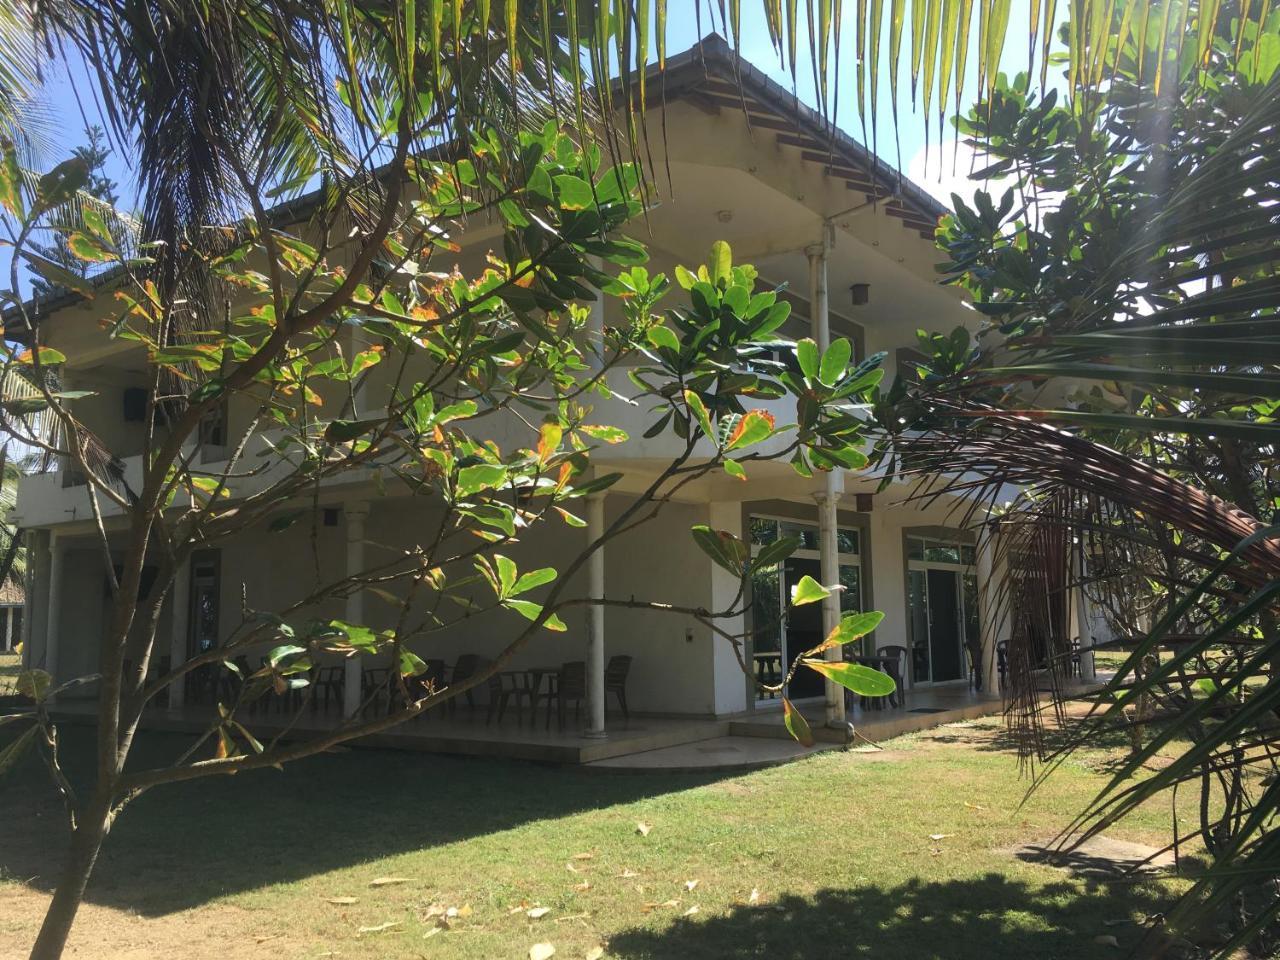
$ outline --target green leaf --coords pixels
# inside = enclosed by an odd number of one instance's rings
[[[662,325],[656,325],[647,330],[647,338],[655,347],[668,349],[678,353],[680,348],[679,339],[671,329]]]
[[[512,596],[521,594],[555,580],[558,574],[553,567],[544,567],[523,574],[516,580],[509,592]]]
[[[817,345],[811,338],[804,338],[796,342],[796,355],[798,363],[804,376],[810,379],[817,379],[819,372],[819,354]]]
[[[49,260],[25,250],[21,254],[36,272],[51,284],[62,287],[87,299],[93,299],[95,295],[94,287],[87,279]]]
[[[74,256],[83,261],[90,262],[102,262],[111,260],[115,258],[116,254],[90,235],[78,232],[74,232],[66,237],[67,247]]]
[[[837,626],[827,637],[824,646],[842,645],[858,640],[875,630],[883,619],[885,615],[878,610],[845,615]]]
[[[370,432],[387,423],[387,418],[371,418],[356,420],[334,420],[326,428],[324,436],[329,443],[342,443],[350,441]]]
[[[21,194],[22,174],[17,158],[15,146],[7,144],[0,159],[0,203],[19,219],[25,218],[25,205]]]
[[[683,394],[689,410],[697,421],[705,436],[715,441],[715,435],[707,408],[698,394],[691,390],[686,389]]]
[[[470,465],[459,470],[457,484],[455,490],[457,496],[466,497],[485,489],[496,487],[504,482],[507,476],[507,467],[495,464],[482,464]]]
[[[812,658],[805,658],[800,662],[847,689],[862,696],[871,697],[888,696],[896,690],[895,682],[885,673],[864,665],[845,661],[829,661]]]
[[[815,742],[809,725],[801,713],[791,702],[788,698],[783,697],[784,721],[784,726],[793,738],[804,746],[809,747],[813,746]]]
[[[776,540],[762,547],[752,561],[752,569],[761,570],[774,565],[791,556],[802,545],[802,538],[798,536],[791,536]]]
[[[595,439],[611,444],[617,444],[625,442],[630,438],[627,432],[617,427],[606,425],[596,425],[584,424],[579,427],[580,431]]]
[[[804,605],[823,600],[831,595],[831,591],[806,574],[802,576],[799,582],[793,587],[791,595],[791,606],[797,606]]]
[[[334,619],[329,621],[328,626],[344,636],[347,643],[354,647],[358,647],[370,651],[376,649],[378,639],[373,630],[366,626]]]
[[[732,276],[732,256],[731,249],[728,243],[722,240],[717,240],[712,245],[707,265],[712,284],[719,286],[727,285],[730,281]]]
[[[32,214],[66,203],[74,197],[77,191],[81,189],[87,184],[90,172],[88,163],[84,158],[76,156],[60,163],[39,179],[36,191],[37,202]]]
[[[34,722],[28,729],[0,750],[0,777],[12,770],[35,742],[35,736],[39,728]]]
[[[407,648],[400,647],[398,658],[398,674],[403,677],[418,676],[426,672],[427,668],[427,663]]]
[[[725,473],[730,476],[736,479],[744,481],[748,479],[745,468],[735,460],[729,459],[724,462],[723,467]]]
[[[514,610],[531,621],[536,621],[543,612],[543,605],[529,601],[510,599],[504,601],[504,605]],[[543,626],[555,632],[567,632],[567,627],[556,614],[552,614],[544,621]]]
[[[696,543],[704,553],[720,566],[738,577],[742,576],[746,565],[750,558],[750,548],[746,543],[727,531],[713,529],[706,525],[692,526],[691,531]]]
[[[559,196],[558,203],[563,210],[577,211],[595,207],[595,199],[590,184],[578,177],[571,175],[562,175],[555,178],[555,183]]]
[[[749,446],[764,440],[773,434],[774,418],[771,414],[763,410],[751,410],[740,419],[728,439],[726,446],[726,450],[734,450]]]
[[[44,700],[52,684],[52,676],[46,671],[39,669],[32,669],[20,673],[16,679],[15,690],[17,694],[39,702]]]
[[[826,386],[833,386],[845,375],[851,355],[851,345],[847,339],[840,338],[833,341],[822,356],[818,374],[819,381]]]
[[[62,352],[47,346],[37,347],[39,363],[47,366],[65,363],[67,358]],[[27,365],[32,365],[37,358],[36,353],[27,348],[17,358],[17,362]]]
[[[188,401],[191,405],[202,403],[220,396],[226,389],[225,381],[221,378],[214,378],[202,384],[188,396]]]

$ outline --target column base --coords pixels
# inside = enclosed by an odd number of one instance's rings
[[[599,740],[607,739],[608,735],[606,730],[591,730],[589,729],[584,732],[584,738],[588,739]]]

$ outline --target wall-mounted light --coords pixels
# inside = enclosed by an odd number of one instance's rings
[[[855,283],[850,286],[851,301],[853,305],[857,306],[866,305],[869,301],[870,283]]]

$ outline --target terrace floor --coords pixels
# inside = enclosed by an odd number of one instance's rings
[[[518,717],[509,712],[502,722],[486,722],[486,709],[461,707],[453,714],[431,712],[390,731],[361,739],[360,745],[435,753],[508,758],[567,764],[586,764],[598,769],[652,769],[750,768],[782,762],[808,752],[790,739],[782,724],[780,702],[762,703],[754,710],[730,717],[708,718],[609,715],[605,738],[588,738],[572,716],[563,730],[553,720],[549,727],[541,710],[531,722],[527,712]],[[957,687],[911,691],[904,708],[868,709],[854,707],[847,713],[859,740],[878,741],[940,724],[1001,712],[1002,701]],[[247,716],[246,724],[261,741],[281,733],[286,737],[303,737],[333,728],[342,721],[335,711],[304,712],[299,718],[267,708]],[[147,712],[143,729],[199,732],[208,728],[214,713],[209,705],[189,705],[172,710],[161,706]],[[802,705],[818,740],[828,746],[848,743],[847,732],[822,728],[822,704]],[[96,711],[92,701],[61,701],[56,713],[65,721],[90,720]]]

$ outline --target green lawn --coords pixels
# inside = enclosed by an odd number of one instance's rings
[[[1093,940],[1114,935],[1125,948],[1139,937],[1129,920],[1160,911],[1169,891],[1156,883],[1097,885],[1009,856],[1008,847],[1053,835],[1101,784],[1108,750],[1074,758],[1023,804],[1027,783],[999,725],[994,722],[947,727],[889,742],[884,753],[826,753],[783,767],[736,776],[628,775],[382,751],[345,751],[269,772],[156,790],[127,809],[109,839],[90,890],[94,927],[81,927],[76,957],[113,957],[112,938],[133,938],[179,915],[191,944],[205,936],[201,919],[234,909],[241,952],[223,945],[217,956],[523,958],[538,941],[554,944],[557,958],[585,958],[600,944],[615,958],[924,958],[1018,960],[1124,955]],[[0,915],[0,943],[29,943],[41,902],[28,891],[48,889],[61,830],[57,803],[30,757],[0,791],[0,902],[23,893],[31,916]],[[1169,829],[1167,803],[1109,835],[1160,843]],[[178,750],[182,738],[154,736],[141,746],[151,762]],[[87,730],[65,729],[69,766],[83,766]],[[439,933],[439,913],[458,912]]]
[[[0,651],[0,696],[11,692],[15,683],[20,667],[20,659],[18,654],[14,652]]]

